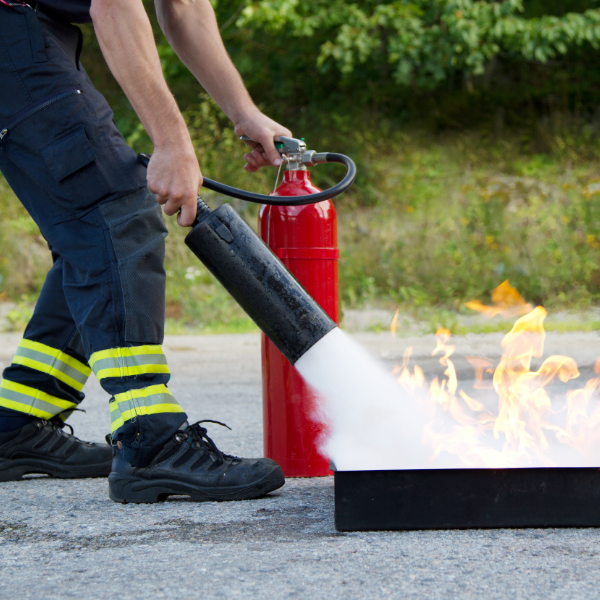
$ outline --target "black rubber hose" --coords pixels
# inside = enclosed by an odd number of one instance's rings
[[[328,189],[318,193],[300,196],[284,197],[259,194],[246,191],[223,184],[204,177],[202,186],[213,191],[232,197],[251,202],[268,205],[291,206],[313,204],[328,199],[332,198],[346,191],[352,184],[356,177],[356,166],[352,159],[342,154],[332,153],[326,153],[326,162],[344,164],[347,168],[347,172],[345,177],[339,183]],[[138,158],[147,168],[150,158],[147,154],[139,154]]]

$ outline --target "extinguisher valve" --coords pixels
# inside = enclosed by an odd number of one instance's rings
[[[314,166],[317,164],[327,163],[327,154],[329,153],[323,152],[319,153],[311,150],[303,153],[301,163],[307,166]]]
[[[274,139],[276,149],[285,157],[288,165],[288,170],[301,170],[306,168],[306,166],[314,166],[318,164],[327,162],[327,153],[318,153],[313,150],[306,150],[306,144],[304,139],[300,139],[283,136],[276,136]],[[240,139],[246,141],[253,141],[246,136],[241,136]]]

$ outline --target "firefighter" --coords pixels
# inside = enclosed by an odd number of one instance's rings
[[[270,459],[241,459],[222,453],[207,434],[202,420],[193,425],[167,386],[170,376],[163,350],[165,300],[164,239],[167,234],[160,206],[182,226],[190,226],[195,218],[196,195],[203,179],[186,124],[164,79],[150,24],[141,0],[40,0],[36,5],[17,0],[0,0],[0,170],[47,240],[54,260],[15,356],[0,382],[0,481],[14,481],[31,472],[66,478],[109,476],[109,496],[117,502],[154,502],[172,494],[189,494],[194,500],[256,498],[284,485],[280,467]],[[252,172],[266,165],[279,165],[281,160],[272,140],[277,135],[291,136],[291,132],[261,113],[254,105],[224,47],[210,0],[155,0],[159,24],[177,54],[235,125],[235,134],[252,138],[244,169]],[[93,86],[81,63],[82,31],[73,23],[92,22],[105,59],[153,142],[155,148],[146,172],[117,129],[107,102]],[[108,446],[79,441],[65,421],[84,399],[82,390],[92,371],[110,398],[111,433]]]

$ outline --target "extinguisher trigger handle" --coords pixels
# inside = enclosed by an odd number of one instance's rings
[[[251,142],[257,144],[259,143],[249,137],[244,135],[239,137],[240,140],[246,142]],[[283,144],[280,142],[275,142],[276,149],[281,153],[283,154],[284,150],[283,149]]]
[[[297,155],[306,152],[306,144],[304,139],[299,139],[283,136],[274,136],[274,141],[276,149],[283,155]],[[239,139],[243,141],[256,142],[247,136],[243,135]]]

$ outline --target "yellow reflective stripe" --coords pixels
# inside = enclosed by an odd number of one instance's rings
[[[64,411],[58,415],[58,419],[59,418],[64,422],[71,416],[73,411]]]
[[[111,423],[111,434],[113,433],[123,425],[125,421],[122,417],[120,417]]]
[[[169,374],[169,370],[166,359],[160,346],[141,346],[137,347],[125,347],[95,352],[90,359],[90,363],[99,381],[109,377],[117,378],[148,374]]]
[[[144,355],[123,357],[117,358],[106,358],[95,361],[94,365],[94,369],[96,373],[109,368],[122,368],[139,366],[144,365],[167,365],[166,357],[162,354],[146,354]]]
[[[44,419],[49,420],[58,414],[45,411],[33,406],[4,398],[0,394],[0,407],[9,409]]]
[[[166,394],[172,397],[172,393],[166,385],[162,384],[156,384],[158,385],[153,385],[140,389],[129,390],[125,392],[117,394],[114,396],[116,403],[137,399],[145,399],[158,394]]]
[[[13,360],[13,364],[18,364],[29,367],[29,368],[46,373],[65,383],[77,391],[82,391],[85,384],[77,381],[59,369],[27,357],[16,355]]]
[[[42,418],[49,419],[67,410],[71,410],[77,407],[75,403],[58,398],[34,388],[3,379],[0,383],[0,406]]]
[[[99,360],[110,358],[123,358],[151,354],[163,354],[162,347],[159,345],[144,345],[146,346],[124,347],[111,349],[100,351],[93,353],[90,359],[90,365],[93,369],[95,363]]]
[[[167,365],[145,365],[143,366],[127,367],[103,369],[96,373],[97,379],[100,381],[105,378],[112,377],[116,377],[116,378],[136,375],[160,373],[170,373],[169,369]]]
[[[124,422],[138,415],[148,415],[162,413],[183,413],[184,411],[180,405],[176,404],[159,404],[146,407],[139,407],[134,410],[127,411],[123,414],[111,424],[111,433],[113,433],[124,424]]]
[[[50,375],[80,392],[83,388],[91,371],[88,366],[59,350],[28,339],[22,339],[20,343],[16,354],[13,360],[13,364],[21,365]]]
[[[89,377],[92,369],[88,366],[69,355],[58,350],[37,342],[23,338],[19,344],[19,346],[25,348],[46,354],[54,357],[76,370],[86,377]]]
[[[169,389],[164,384],[160,384],[146,387],[142,389],[132,390],[115,395],[114,400],[110,403],[111,421],[111,431],[114,432],[119,428],[127,421],[137,416],[165,413],[182,413],[184,411],[173,396]]]

